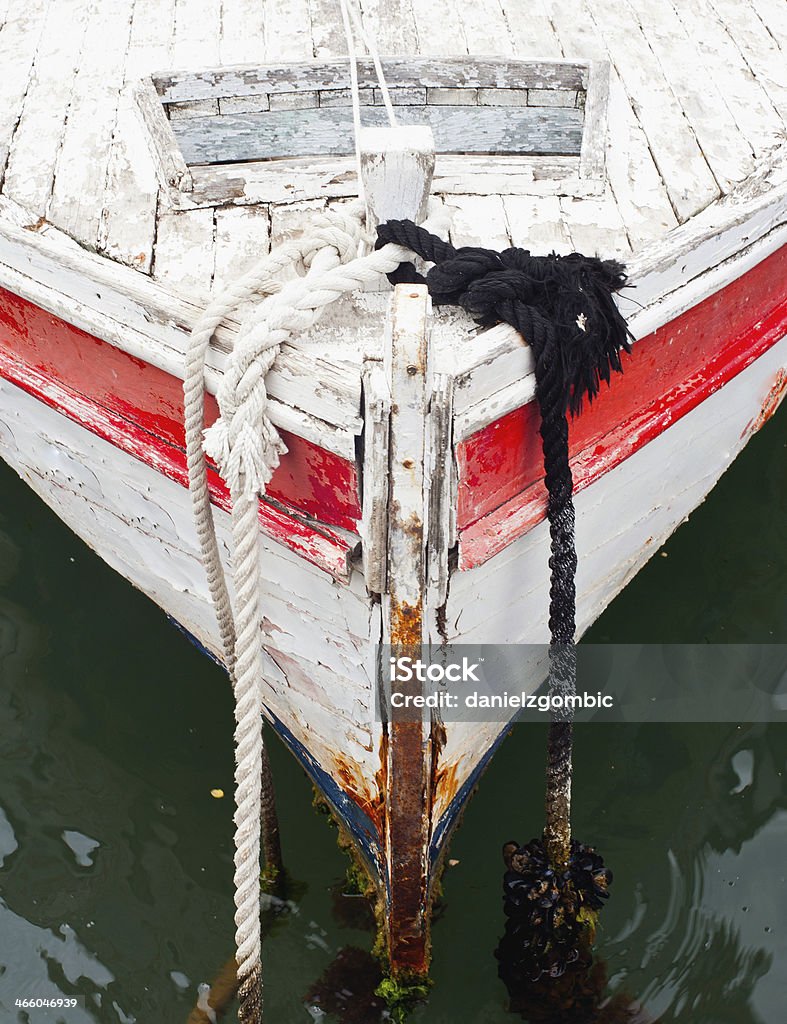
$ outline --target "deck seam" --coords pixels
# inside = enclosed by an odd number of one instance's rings
[[[644,44],[658,65],[661,83],[676,105],[699,155],[716,189],[716,195],[709,197],[703,206],[695,207],[689,215],[678,215],[679,224],[685,222],[724,193],[704,153],[691,123],[687,117],[679,98],[659,62],[649,40],[630,5],[627,5],[634,19],[636,29]],[[611,60],[615,62],[616,69],[633,106],[646,137],[650,142],[652,135],[656,134],[651,125],[650,131],[640,112],[644,110],[627,86],[625,76],[618,62],[614,60],[611,43],[595,11],[586,3],[585,9],[603,41]],[[668,155],[663,156],[661,160],[656,159],[656,150],[651,148],[660,174],[671,197],[672,193],[668,180],[661,168],[661,162],[667,163]]]
[[[758,106],[766,113],[771,114],[780,128],[783,123],[781,116],[771,97],[756,74],[725,23],[707,0],[698,0],[698,7],[692,10],[692,16],[701,18],[706,25],[713,23],[717,37],[725,38],[727,47],[735,52],[738,58],[738,71],[748,71],[751,78],[749,90],[752,95],[752,103],[755,90],[759,101]],[[724,98],[728,108],[740,131],[754,150],[754,145],[750,136],[746,134],[747,125],[746,112],[739,118],[731,107],[721,83],[717,82],[717,88]],[[675,0],[670,0],[673,12],[683,26],[690,39],[694,34],[688,20],[690,11],[685,6],[681,9]],[[697,51],[699,58],[709,75],[716,81],[717,67],[722,68],[718,61],[707,60],[705,56],[706,50],[698,44]],[[759,148],[755,150],[756,156],[760,156],[764,146],[759,142]],[[773,137],[772,131],[769,138]]]
[[[676,76],[665,63],[655,39],[655,33],[646,29],[641,17],[639,6],[635,6],[636,0],[625,0],[648,43],[653,56],[678,103],[693,133],[717,184],[722,194],[727,194],[731,186],[748,176],[754,165],[754,151],[748,139],[740,129],[723,92],[716,84],[713,74],[705,77],[705,91],[711,86],[714,93],[713,110],[717,111],[716,99],[727,115],[725,127],[733,129],[737,139],[725,135],[725,149],[733,150],[742,144],[748,152],[749,165],[744,170],[743,176],[734,177],[724,174],[725,185],[719,177],[724,168],[713,166],[718,157],[708,157],[706,139],[715,135],[714,126],[710,121],[705,128],[701,118],[693,118],[687,108],[687,97]],[[686,29],[671,0],[639,0],[639,4],[668,4],[678,26],[678,33],[683,35],[686,45],[692,47],[697,66],[703,64],[702,55],[690,33]],[[694,92],[692,96],[700,95]]]
[[[98,118],[100,110],[90,108],[92,88],[96,85],[90,71],[85,76],[83,63],[77,71],[72,92],[71,103],[65,117],[59,152],[55,162],[52,190],[47,206],[47,215],[50,220],[81,244],[94,251],[98,250],[103,212],[103,200],[107,185],[112,147],[118,124],[122,87],[129,50],[137,0],[129,0],[125,13],[120,8],[121,26],[114,26],[125,33],[121,68],[111,72],[113,87],[110,94],[104,97],[109,117],[102,124],[104,142],[100,150],[93,151],[89,164],[99,161],[103,164],[103,173],[99,172],[100,184],[96,184],[91,195],[88,187],[89,177],[83,177],[74,193],[74,181],[69,179],[64,196],[59,196],[58,182],[64,153],[70,141],[69,128],[73,120],[72,110],[83,105]],[[89,35],[91,26],[88,19],[83,47]],[[82,82],[86,83],[84,91],[79,89]]]
[[[78,29],[79,36],[78,47],[70,63],[74,71],[65,73],[65,87],[61,95],[64,102],[62,119],[53,125],[57,134],[54,147],[48,154],[35,153],[20,154],[20,136],[23,130],[36,134],[37,142],[50,141],[51,137],[42,141],[40,135],[41,127],[35,122],[31,122],[29,130],[25,118],[35,86],[40,85],[42,79],[36,77],[35,70],[40,65],[41,47],[46,39],[51,47],[54,42],[50,33],[63,28],[60,22],[61,12],[65,11],[65,4],[54,2],[49,6],[30,82],[7,161],[4,188],[5,193],[36,214],[46,216],[54,185],[55,172],[73,99],[74,87],[78,72],[77,65],[82,54],[86,35],[89,16],[95,4],[85,5]],[[22,195],[18,198],[8,191],[10,175],[18,175],[25,184]],[[53,56],[55,61],[60,57],[64,66],[69,64],[67,51],[59,49],[55,42]],[[35,182],[31,181],[33,166],[42,169]],[[41,65],[42,77],[51,74],[50,65]],[[47,96],[47,109],[53,97]],[[22,160],[21,167],[16,167],[17,160]]]
[[[21,121],[37,64],[37,59],[51,7],[51,0],[47,0],[47,6],[41,9],[41,19],[37,39],[28,71],[26,83],[18,107],[18,112],[9,134],[7,148],[3,156],[3,160],[0,166],[0,195],[4,191],[8,166],[18,128]]]

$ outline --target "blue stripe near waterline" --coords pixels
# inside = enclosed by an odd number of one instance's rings
[[[482,757],[455,796],[448,808],[440,819],[433,832],[429,850],[430,871],[434,870],[444,844],[448,839],[451,831],[480,777],[497,750],[510,731],[511,725],[506,725]]]
[[[320,765],[311,754],[273,713],[269,712],[271,724],[308,773],[317,787],[330,803],[340,819],[356,841],[369,865],[380,878],[385,878],[381,860],[381,853],[376,829],[371,820]]]
[[[169,614],[165,613],[168,620],[197,650],[223,669],[225,668],[224,663],[211,651],[177,620]]]

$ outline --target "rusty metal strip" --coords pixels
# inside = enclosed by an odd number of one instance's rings
[[[425,473],[428,399],[427,378],[427,321],[429,302],[425,286],[397,286],[389,323],[390,343],[386,345],[386,359],[391,389],[388,543],[388,593],[384,601],[386,632],[394,657],[419,657],[424,636],[425,593],[427,584],[425,529],[427,498]],[[388,949],[391,973],[396,979],[426,974],[429,957],[429,873],[428,850],[430,810],[430,723],[428,714],[394,710],[389,732],[388,809],[386,821],[386,841],[389,878]],[[416,681],[396,686],[408,696],[420,694],[422,684]]]

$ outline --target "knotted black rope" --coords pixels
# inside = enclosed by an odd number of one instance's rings
[[[620,350],[630,351],[628,328],[612,296],[627,283],[622,264],[577,254],[534,256],[527,250],[512,248],[499,252],[478,247],[456,248],[410,221],[389,221],[378,228],[377,249],[390,241],[408,247],[433,267],[422,277],[409,262],[388,276],[392,283],[425,283],[435,305],[452,304],[466,309],[484,327],[504,321],[514,327],[527,341],[535,356],[536,397],[539,405],[551,541],[549,625],[552,645],[573,645],[575,630],[575,572],[573,484],[569,461],[567,412],[578,413],[586,396],[589,402],[597,395],[601,381],[609,382],[611,370],[621,371]]]
[[[590,403],[614,371],[621,371],[621,350],[630,351],[628,328],[612,296],[626,284],[625,268],[618,262],[579,254],[534,256],[527,250],[512,248],[499,252],[478,247],[456,248],[410,221],[389,221],[378,228],[377,248],[391,242],[406,246],[432,266],[424,277],[406,262],[388,277],[392,283],[425,283],[435,305],[458,305],[474,316],[482,327],[507,322],[521,334],[533,350],[547,497],[547,515],[551,537],[549,625],[550,633],[550,694],[564,697],[575,692],[575,577],[577,565],[572,475],[569,460],[568,414],[577,415],[586,397]],[[528,870],[509,869],[504,880],[505,906],[509,926],[522,922],[521,894],[526,890],[542,909],[558,908],[561,927],[554,929],[554,913],[545,916],[552,936],[550,950],[562,945],[575,946],[576,928],[566,923],[585,906],[589,910],[600,904],[595,887],[583,895],[584,868],[577,872],[577,857],[584,863],[590,853],[570,840],[569,814],[572,734],[571,710],[553,710],[548,740],[546,822],[544,838],[519,848],[515,863]],[[567,962],[568,951],[552,959],[547,971]],[[593,875],[603,871],[603,861],[593,852]],[[529,948],[540,957],[538,941]]]

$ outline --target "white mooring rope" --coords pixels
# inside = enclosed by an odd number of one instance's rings
[[[258,502],[287,448],[269,418],[265,379],[285,340],[312,327],[325,307],[346,293],[378,280],[412,256],[408,249],[392,244],[359,258],[362,243],[372,245],[363,228],[364,210],[359,141],[361,123],[355,30],[371,56],[390,124],[397,124],[379,56],[353,0],[340,0],[349,57],[359,201],[318,215],[308,235],[278,247],[212,300],[192,330],[184,377],[184,412],[188,477],[196,530],[217,619],[225,662],[232,681],[235,700],[235,892],[236,954],[241,1020],[250,1024],[261,1022],[262,990],[260,911],[260,873],[261,781],[264,751],[261,690],[263,650],[259,603],[260,568]],[[209,343],[219,324],[244,302],[266,295],[242,324],[217,393],[220,417],[204,435],[204,370]],[[230,490],[235,606],[233,610],[216,535],[208,484],[206,452],[213,458]],[[283,283],[282,273],[298,263],[307,270],[303,277]],[[438,231],[446,224],[441,207],[430,228]]]
[[[183,383],[188,478],[196,530],[217,617],[226,667],[231,677],[235,699],[236,790],[235,835],[236,945],[242,1019],[257,1024],[261,1010],[260,862],[261,777],[263,746],[261,706],[262,644],[259,603],[260,566],[258,503],[286,448],[269,417],[265,377],[285,340],[312,327],[326,306],[342,296],[395,270],[412,252],[393,243],[358,258],[360,242],[371,242],[364,234],[362,202],[319,214],[307,235],[277,248],[212,300],[192,330]],[[209,343],[218,325],[242,303],[261,295],[265,296],[241,327],[217,393],[220,417],[205,433],[203,452],[205,362]],[[217,541],[209,493],[205,451],[212,456],[230,489],[235,605],[233,609]],[[306,276],[284,283],[281,272],[297,263],[305,265]],[[443,207],[426,225],[434,231],[445,227]]]
[[[354,110],[359,110],[360,102],[357,79],[357,56],[353,29],[357,32],[367,49],[372,60],[390,126],[396,128],[397,122],[388,86],[374,39],[366,29],[362,12],[349,0],[340,0],[343,24],[351,66],[351,80],[353,104]],[[356,139],[360,126],[359,115],[356,120]]]

